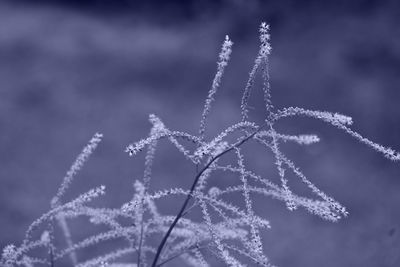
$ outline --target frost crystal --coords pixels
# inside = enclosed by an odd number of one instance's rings
[[[2,258],[6,261],[10,263],[14,261],[16,258],[17,257],[16,246],[12,244],[8,245],[3,249],[2,255]]]

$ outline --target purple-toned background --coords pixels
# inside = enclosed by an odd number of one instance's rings
[[[147,135],[151,125],[147,122],[148,113],[156,113],[172,129],[196,132],[204,101],[215,72],[217,55],[225,34],[229,34],[235,43],[232,58],[212,113],[210,136],[239,119],[240,96],[258,48],[258,25],[262,20],[271,24],[273,51],[271,67],[273,101],[276,107],[294,106],[339,112],[352,116],[355,122],[354,129],[373,140],[400,150],[400,107],[400,5],[398,1],[259,1],[170,1],[14,1],[0,2],[0,248],[9,243],[20,243],[29,224],[49,209],[49,202],[73,160],[93,134],[98,131],[105,135],[104,141],[77,178],[68,195],[72,197],[96,185],[103,184],[108,186],[107,196],[99,205],[117,207],[131,198],[133,179],[140,178],[143,170],[143,155],[131,159],[124,151],[126,145]],[[337,223],[326,222],[303,211],[288,212],[282,202],[258,197],[257,212],[271,220],[272,228],[264,236],[266,251],[273,263],[279,266],[332,266],[395,267],[400,265],[400,165],[389,161],[340,131],[322,123],[306,119],[286,121],[279,129],[288,133],[318,133],[323,141],[310,147],[284,146],[284,151],[294,159],[310,179],[348,208],[350,216]],[[165,143],[157,156],[154,182],[156,188],[189,185],[192,175],[181,156]],[[255,157],[252,164],[264,167],[271,157]],[[254,111],[254,117],[260,119],[263,113]],[[253,97],[255,109],[262,105]]]

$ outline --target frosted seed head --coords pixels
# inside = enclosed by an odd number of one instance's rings
[[[49,244],[50,242],[50,235],[49,231],[44,231],[42,234],[40,239],[43,244]]]
[[[300,135],[299,134],[298,139],[299,144],[303,144],[307,145],[319,142],[320,140],[320,138],[318,136],[314,135]]]
[[[131,201],[129,202],[128,202],[122,205],[121,210],[121,211],[125,213],[129,213],[133,211],[138,208],[139,203],[136,201]]]
[[[269,25],[264,22],[262,23],[261,23],[259,31],[260,35],[261,48],[260,51],[261,56],[265,56],[270,54],[272,49],[272,48],[269,41],[270,41],[270,35],[269,33],[270,29]]]
[[[208,192],[209,196],[212,198],[216,198],[221,192],[221,190],[217,187],[211,187]]]
[[[142,140],[137,143],[133,144],[131,144],[126,148],[125,152],[126,152],[130,155],[128,156],[133,156],[142,151],[145,146],[147,143],[143,140]]]
[[[354,124],[353,123],[352,118],[348,116],[338,113],[334,113],[333,115],[333,119],[343,124],[350,125]]]
[[[221,51],[219,55],[219,60],[218,65],[221,65],[226,66],[232,52],[232,48],[233,42],[230,40],[228,35],[226,35],[225,38]]]
[[[15,245],[11,244],[9,244],[3,249],[2,256],[2,260],[3,258],[6,262],[7,265],[7,263],[9,264],[13,263],[17,258],[17,250]]]

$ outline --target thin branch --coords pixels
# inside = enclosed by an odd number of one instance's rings
[[[190,190],[181,208],[167,232],[164,236],[160,244],[157,249],[157,251],[151,266],[156,267],[157,266],[157,262],[159,258],[169,236],[179,220],[182,216],[188,204],[192,197],[192,195],[201,176],[216,160],[231,151],[238,147],[239,147],[247,141],[252,138],[262,129],[269,124],[265,123],[246,137],[232,145],[232,146],[213,157],[198,173],[195,178],[192,185]]]

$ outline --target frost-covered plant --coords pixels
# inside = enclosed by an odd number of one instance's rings
[[[168,129],[159,117],[153,114],[149,117],[152,127],[148,137],[129,145],[126,149],[130,157],[146,149],[145,165],[143,178],[134,182],[133,198],[118,209],[90,207],[89,202],[105,193],[105,186],[97,187],[68,202],[63,201],[64,195],[76,175],[101,140],[102,134],[95,134],[68,171],[56,195],[51,202],[51,209],[30,225],[21,246],[9,245],[3,249],[0,266],[35,266],[46,265],[55,266],[63,257],[69,257],[72,265],[80,267],[97,266],[161,266],[178,258],[193,266],[210,266],[207,255],[212,254],[229,266],[245,266],[248,262],[252,265],[273,266],[264,253],[261,232],[270,227],[269,221],[258,215],[253,208],[253,195],[260,195],[274,198],[284,202],[289,210],[301,208],[326,220],[334,222],[348,215],[345,207],[314,185],[292,160],[285,155],[280,148],[282,142],[291,142],[300,145],[310,145],[319,141],[318,136],[305,134],[291,135],[276,132],[275,124],[285,118],[302,116],[321,120],[342,130],[392,160],[399,161],[400,154],[391,149],[372,142],[349,128],[353,119],[342,114],[291,107],[276,109],[271,100],[269,77],[269,56],[271,52],[269,26],[263,22],[260,27],[260,48],[247,82],[241,102],[241,117],[238,122],[223,130],[213,138],[206,140],[207,120],[225,69],[228,64],[233,44],[227,35],[224,41],[217,65],[217,71],[204,106],[198,134],[192,134]],[[167,139],[196,169],[191,188],[168,188],[157,192],[151,189],[152,167],[158,142]],[[280,182],[275,184],[267,177],[248,168],[242,147],[252,141],[272,153]],[[249,119],[248,101],[257,73],[261,73],[265,107],[265,120],[258,124]],[[74,240],[68,221],[85,215],[93,225],[104,225],[107,230],[78,241]],[[100,246],[104,241],[121,240],[126,244],[91,259],[79,259],[76,252],[91,246]],[[163,214],[157,207],[157,201],[182,195],[185,199],[177,215]],[[300,196],[290,188],[287,176],[288,171],[292,173],[312,191],[316,198]],[[217,187],[209,180],[218,172],[225,172],[240,182]],[[64,235],[66,247],[58,247],[54,233],[57,223]],[[234,195],[243,198],[242,205],[231,204],[225,197]],[[235,159],[229,164],[223,163],[220,159],[229,153]],[[191,215],[194,209],[201,210],[201,219]],[[34,251],[41,250],[46,252],[45,256],[37,257]],[[119,262],[128,255],[132,262]]]

